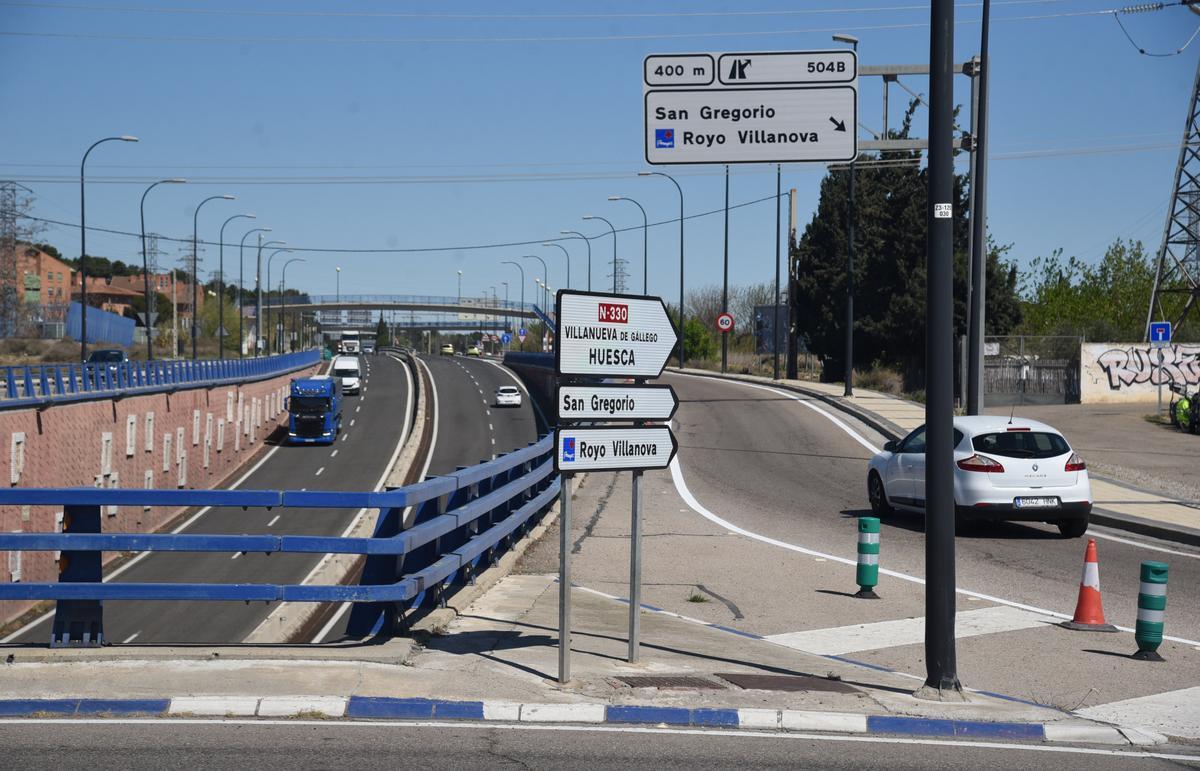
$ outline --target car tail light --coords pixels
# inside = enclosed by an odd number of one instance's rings
[[[1010,427],[1005,430],[1012,432],[1029,432],[1031,429],[1027,427]]]
[[[1076,453],[1072,453],[1066,464],[1065,469],[1066,472],[1074,472],[1085,471],[1087,468],[1086,463]]]
[[[957,462],[957,466],[962,470],[974,472],[997,473],[1004,473],[1004,467],[998,462],[988,457],[976,454]]]

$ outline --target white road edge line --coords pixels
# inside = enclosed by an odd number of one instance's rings
[[[715,514],[703,506],[689,490],[683,477],[679,456],[675,457],[669,466],[676,491],[688,506],[703,517],[728,530],[752,539],[785,549],[854,566],[858,565],[856,560],[825,553],[775,539],[744,529]],[[1062,613],[982,593],[955,587],[956,594],[972,597],[1069,621],[1073,614]],[[801,403],[826,417],[861,444],[870,448],[869,443],[850,427],[825,411],[783,391],[738,381],[724,381],[777,394]],[[880,567],[878,573],[921,585],[926,584],[923,578]],[[1200,641],[1164,635],[1163,639],[1199,647]],[[1120,631],[1133,632],[1134,628],[1117,626]]]
[[[53,618],[54,610],[50,610],[1,640],[0,644],[12,642],[27,631],[40,624]],[[226,489],[236,489],[261,467],[272,455],[280,449],[280,445],[276,445],[270,450],[262,458]],[[108,583],[145,558],[153,552],[141,552],[123,565],[102,578],[102,582]],[[205,506],[198,511],[184,522],[172,530],[170,534],[178,534],[190,526],[213,507]]]
[[[383,487],[401,451],[409,439],[412,426],[412,418],[414,394],[412,377],[408,367],[404,366],[407,394],[405,412],[405,421],[402,431],[401,438],[374,489],[376,492]],[[353,603],[342,603],[340,606],[312,640],[313,643],[320,643],[337,624]],[[348,537],[368,510],[362,507],[357,513],[341,537]],[[326,553],[301,583],[305,585],[332,556]],[[389,357],[403,364],[399,358],[389,353]],[[436,397],[435,399],[435,428],[436,432]],[[428,459],[424,468],[428,469]],[[420,359],[414,356],[415,361]]]
[[[121,642],[123,644],[128,644],[134,641],[140,634],[140,632],[136,632]]]
[[[602,724],[572,725],[545,723],[524,724],[495,721],[458,721],[374,720],[369,721],[237,718],[178,718],[24,718],[0,719],[0,725],[116,725],[177,727],[183,725],[224,727],[233,726],[284,726],[353,731],[387,728],[428,728],[432,729],[492,731],[502,729],[515,731],[669,735],[705,737],[740,737],[788,741],[930,746],[1023,751],[1030,752],[1125,757],[1131,759],[1158,759],[1195,763],[1197,755],[1024,743],[985,742],[973,740],[937,739],[729,729],[672,728],[643,726],[622,726]]]

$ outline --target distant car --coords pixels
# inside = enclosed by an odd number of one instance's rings
[[[1037,521],[1055,524],[1064,537],[1075,538],[1086,533],[1093,501],[1086,464],[1056,429],[1037,421],[1005,416],[970,416],[954,418],[954,496],[956,516],[965,520],[1016,521]],[[920,426],[901,441],[889,441],[868,465],[868,496],[875,515],[886,515],[895,508],[925,513],[925,426]]]
[[[466,356],[473,356],[477,357],[481,355],[480,347],[473,345],[466,348]]]
[[[362,352],[365,354],[374,354],[376,350],[374,343],[362,343]]]
[[[440,349],[440,354],[453,356],[455,354],[455,350],[452,344],[443,344]]]
[[[116,370],[120,364],[124,364],[130,361],[124,350],[120,349],[97,349],[90,352],[86,360],[86,364],[99,364],[108,365],[108,370]]]
[[[342,392],[346,394],[358,394],[361,389],[361,371],[358,357],[351,355],[339,355],[332,361],[332,376],[341,380]]]
[[[500,407],[509,406],[516,407],[520,407],[522,403],[522,398],[520,390],[514,386],[499,386],[495,392],[495,406]]]

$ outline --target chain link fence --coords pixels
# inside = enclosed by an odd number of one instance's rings
[[[1055,404],[1076,403],[1080,402],[1080,355],[1083,338],[1079,336],[986,336],[984,347],[984,374],[985,404],[992,406],[1023,404]]]

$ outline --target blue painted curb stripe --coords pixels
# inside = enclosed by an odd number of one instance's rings
[[[346,711],[346,717],[372,718],[451,719],[483,719],[483,701],[451,701],[414,698],[372,697],[351,696]]]
[[[20,699],[16,700],[0,700],[0,716],[17,716],[44,713],[75,715],[116,714],[161,714],[168,710],[170,700],[166,699]]]
[[[1040,723],[1015,723],[953,720],[887,716],[868,716],[867,721],[868,733],[881,733],[932,736],[942,736],[1044,740],[1044,726]]]
[[[662,724],[704,726],[738,727],[740,723],[737,709],[665,707],[629,705],[609,705],[605,711],[605,722],[614,723]]]
[[[716,624],[707,625],[711,628],[756,640],[766,639],[760,635],[753,633],[744,631],[729,627]]]

